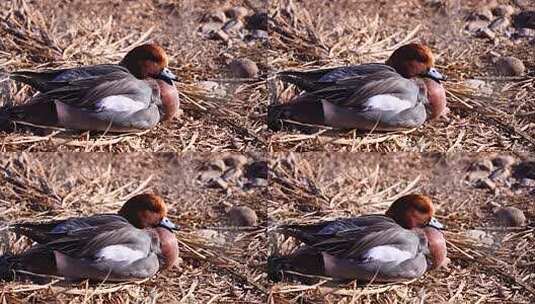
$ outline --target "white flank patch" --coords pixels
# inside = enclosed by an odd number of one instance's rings
[[[386,94],[376,95],[369,98],[364,104],[367,108],[385,111],[395,111],[400,112],[406,109],[410,108],[414,106],[412,102],[398,98],[394,96]]]
[[[108,96],[102,99],[97,103],[106,110],[113,112],[121,112],[134,113],[141,110],[145,109],[147,105],[142,102],[133,100],[133,99],[120,95],[115,95],[111,96]]]
[[[145,253],[143,251],[135,250],[123,245],[111,245],[104,248],[97,252],[96,256],[98,259],[111,260],[116,262],[120,262],[125,261],[133,262],[140,259],[145,257]]]
[[[404,251],[392,246],[385,245],[381,246],[374,247],[366,252],[363,258],[384,262],[395,262],[400,263],[404,261],[413,257],[413,256],[410,252]]]

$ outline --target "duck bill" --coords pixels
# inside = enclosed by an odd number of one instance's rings
[[[160,79],[171,85],[173,85],[173,81],[179,80],[178,79],[168,68],[164,68],[158,75],[158,79]]]
[[[175,230],[179,230],[180,228],[180,227],[172,222],[169,218],[165,217],[159,222],[158,227],[162,227],[167,229],[171,231]]]
[[[447,77],[443,75],[437,70],[435,68],[432,68],[428,69],[424,76],[428,78],[430,78],[438,82],[442,81],[447,80]]]
[[[439,222],[436,218],[432,217],[428,224],[426,226],[432,227],[439,230],[444,230],[444,228],[445,228],[443,224]]]

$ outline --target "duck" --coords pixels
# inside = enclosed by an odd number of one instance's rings
[[[365,215],[357,217],[339,219],[304,225],[282,225],[276,230],[284,235],[292,237],[305,244],[288,256],[279,256],[273,255],[268,258],[268,270],[269,278],[274,281],[281,281],[285,272],[297,272],[302,274],[329,277],[336,281],[354,280],[380,282],[399,282],[421,277],[425,272],[444,266],[448,263],[446,244],[442,231],[444,227],[434,216],[434,208],[430,198],[421,194],[409,194],[396,199],[384,215]]]
[[[296,96],[290,102],[268,106],[268,128],[276,132],[282,129],[282,121],[286,120],[304,124],[321,125],[339,129],[356,129],[368,131],[396,131],[419,127],[427,120],[445,116],[449,111],[446,105],[445,89],[440,82],[447,79],[434,66],[434,56],[430,48],[422,44],[412,43],[400,47],[393,52],[385,64],[371,63],[306,71],[283,71],[278,74],[278,79],[296,86],[302,93]]]
[[[18,71],[10,74],[11,79],[28,85],[40,92],[26,103],[21,105],[0,109],[0,119],[3,125],[11,121],[22,121],[37,125],[52,126],[78,130],[116,132],[137,132],[150,129],[159,123],[171,120],[178,113],[180,101],[177,89],[172,83],[178,79],[168,68],[168,58],[163,48],[153,42],[138,46],[129,51],[119,64],[102,64],[63,69],[36,71]]]
[[[0,280],[13,280],[18,272],[23,276],[28,273],[39,275],[60,276],[69,281],[85,280],[119,282],[145,279],[154,276],[157,272],[169,269],[177,263],[179,251],[178,242],[173,231],[179,229],[167,216],[167,206],[160,196],[150,193],[143,193],[135,196],[126,201],[116,214],[100,214],[82,217],[76,217],[47,222],[35,223],[27,222],[10,225],[8,229],[19,235],[25,236],[34,242],[31,248],[19,254],[5,254],[0,257]]]

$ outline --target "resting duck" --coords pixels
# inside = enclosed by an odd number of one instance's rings
[[[37,243],[25,252],[17,255],[5,255],[0,257],[0,279],[12,279],[18,271],[50,275],[62,276],[70,280],[88,279],[103,281],[127,281],[148,278],[162,270],[171,268],[178,261],[178,242],[172,231],[179,228],[166,217],[167,208],[161,197],[151,194],[142,194],[129,199],[116,214],[103,214],[42,223],[27,223],[15,224],[9,228],[16,233],[27,237]]]
[[[40,92],[26,104],[0,110],[0,117],[6,121],[18,120],[40,125],[58,126],[72,129],[123,132],[138,131],[153,128],[158,122],[172,119],[178,111],[179,103],[178,91],[172,82],[178,78],[168,69],[168,59],[164,50],[156,44],[145,44],[132,49],[119,64],[106,64],[56,70],[47,70],[38,72],[24,71],[11,73],[11,78],[29,85]]]
[[[289,71],[279,73],[279,79],[294,84],[303,92],[288,103],[270,106],[268,110],[268,127],[276,131],[281,129],[281,120],[289,120],[303,123],[353,129],[387,131],[418,127],[428,119],[436,118],[447,113],[445,90],[439,82],[446,78],[434,68],[434,58],[430,48],[420,44],[408,44],[394,51],[385,64],[366,64],[301,72]]]
[[[280,281],[285,270],[307,274],[331,277],[338,280],[358,280],[380,282],[394,282],[417,278],[427,271],[444,265],[447,261],[445,240],[441,231],[442,225],[433,217],[434,209],[430,199],[422,195],[407,195],[396,200],[384,215],[368,215],[352,218],[341,219],[309,225],[290,225],[281,227],[281,232],[285,235],[291,236],[306,244],[289,256],[278,257],[273,256],[268,259],[268,269],[271,280]]]

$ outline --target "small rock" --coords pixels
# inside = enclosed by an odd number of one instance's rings
[[[249,14],[249,10],[247,8],[241,6],[237,6],[225,11],[225,13],[230,19],[241,19],[245,17]]]
[[[267,187],[268,185],[268,181],[267,179],[259,178],[254,178],[250,180],[249,183],[248,183],[250,187]],[[533,181],[535,181],[534,179]]]
[[[219,10],[217,11],[209,12],[202,17],[201,22],[214,22],[225,23],[227,19],[225,13],[225,12]]]
[[[210,94],[216,97],[222,97],[226,96],[227,93],[225,89],[216,82],[212,81],[201,81],[196,85],[202,89],[206,91]]]
[[[499,57],[495,64],[498,74],[502,76],[522,76],[525,72],[526,69],[523,63],[520,59],[511,56],[507,57]]]
[[[212,91],[216,89],[219,85],[217,82],[211,81],[202,81],[198,82],[197,86],[201,88],[206,91]]]
[[[493,40],[496,38],[496,34],[490,29],[487,27],[479,29],[475,33],[476,37],[489,39]]]
[[[442,5],[442,0],[425,0],[425,4],[431,6],[438,6]]]
[[[477,19],[478,20],[469,21],[464,28],[470,32],[475,32],[488,26],[488,21],[481,20]]]
[[[511,172],[509,168],[499,168],[494,171],[493,171],[489,177],[493,182],[506,183],[508,179],[511,175]]]
[[[535,11],[524,11],[514,16],[513,17],[513,23],[516,28],[528,28],[535,29]]]
[[[235,36],[239,35],[241,29],[243,29],[244,25],[240,20],[229,20],[222,28],[222,30],[229,34],[233,36]]]
[[[514,38],[530,38],[535,37],[535,29],[525,28],[518,28],[514,34]]]
[[[223,160],[228,167],[235,168],[240,168],[244,166],[244,165],[248,163],[248,159],[244,155],[238,154],[228,154],[223,157]]]
[[[464,81],[465,86],[469,87],[469,88],[477,90],[484,86],[488,84],[485,81],[477,79],[468,79]]]
[[[255,211],[247,206],[234,206],[228,212],[231,224],[234,226],[256,226],[258,219]]]
[[[263,30],[253,30],[250,36],[254,39],[263,40],[267,40],[269,39],[269,35],[267,31]]]
[[[246,18],[246,28],[250,30],[260,30],[267,31],[268,25],[268,16],[266,12],[258,12]]]
[[[485,171],[489,172],[493,170],[493,164],[491,160],[489,159],[482,159],[474,162],[470,165],[470,171]]]
[[[209,22],[204,24],[199,27],[199,32],[200,32],[206,37],[211,37],[213,34],[221,29],[223,25],[222,23],[213,22]]]
[[[514,12],[515,10],[512,6],[508,5],[498,5],[492,9],[492,13],[496,16],[505,17],[511,16]]]
[[[242,176],[243,173],[241,169],[239,168],[233,167],[235,168],[230,168],[221,176],[223,180],[224,180],[227,182],[233,182],[235,181]]]
[[[236,59],[232,61],[229,65],[229,67],[234,77],[241,78],[252,78],[256,77],[259,71],[257,64],[253,61],[249,59],[245,58],[240,58],[242,59]]]
[[[473,12],[468,16],[468,20],[484,20],[491,21],[494,17],[491,10],[488,7],[484,6],[477,9],[477,10]]]
[[[221,172],[216,170],[206,170],[208,171],[203,171],[200,175],[199,173],[198,180],[201,181],[203,183],[210,183],[221,176]]]
[[[225,190],[229,189],[229,185],[228,184],[222,177],[219,176],[209,180],[208,185],[210,187],[219,188]]]
[[[480,6],[485,6],[489,8],[492,8],[498,6],[499,4],[497,0],[478,0],[478,2],[482,5]]]
[[[505,207],[499,208],[494,213],[498,220],[501,225],[508,227],[518,227],[525,226],[526,222],[526,218],[522,210],[515,207]]]
[[[211,243],[214,244],[221,246],[221,245],[225,245],[226,241],[224,236],[223,234],[217,231],[209,229],[200,229],[195,231],[195,234],[201,238],[202,238]]]
[[[535,161],[526,161],[520,163],[514,167],[514,177],[518,179],[526,178],[535,179]]]
[[[520,8],[524,8],[527,9],[530,4],[530,2],[533,0],[514,0],[514,4],[520,7]]]
[[[473,229],[471,230],[466,230],[464,233],[465,236],[471,239],[477,243],[479,243],[485,245],[490,246],[494,244],[494,240],[492,236],[481,230]]]
[[[535,179],[527,178],[522,178],[519,183],[520,185],[520,186],[533,189],[535,190]]]
[[[220,172],[224,172],[226,169],[226,165],[222,159],[216,159],[218,160],[214,160],[209,163],[208,166],[209,169],[216,170]]]
[[[246,176],[249,178],[258,178],[267,179],[268,177],[268,166],[266,161],[256,161],[251,164],[247,166],[246,172]]]
[[[478,183],[481,179],[482,180],[489,177],[489,172],[487,171],[472,171],[466,176],[466,180],[474,184]]]
[[[493,89],[491,85],[482,80],[473,79],[469,79],[464,81],[465,86],[477,91],[480,95],[492,95],[493,91]]]
[[[225,31],[221,29],[222,30],[218,30],[214,32],[212,32],[212,34],[210,36],[211,39],[215,39],[220,40],[224,42],[228,43],[230,39],[230,37]]]
[[[493,30],[495,32],[504,32],[511,24],[508,18],[504,17],[499,17],[491,22],[489,26],[489,29]]]
[[[504,168],[511,167],[516,161],[514,157],[509,155],[500,155],[502,156],[498,156],[493,159],[492,158],[492,163],[494,166]]]
[[[488,178],[484,178],[477,181],[476,180],[475,186],[476,188],[480,188],[492,190],[494,191],[496,188],[496,184]]]

